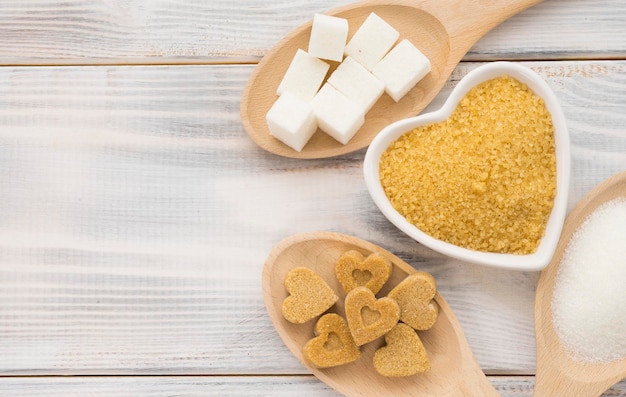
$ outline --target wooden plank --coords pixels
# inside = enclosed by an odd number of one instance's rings
[[[489,60],[508,59],[525,60],[604,59],[624,59],[626,32],[623,28],[626,15],[626,4],[622,2],[593,1],[577,0],[545,0],[545,1],[504,22],[478,42],[464,60]],[[604,31],[600,36],[596,36],[600,30]],[[595,40],[608,40],[601,43]]]
[[[175,0],[149,2],[134,0],[113,0],[94,2],[84,0],[23,2],[19,0],[5,0],[0,6],[0,65],[63,64],[138,64],[255,62],[283,36],[294,28],[311,19],[312,15],[348,3],[353,0],[278,1],[246,0],[231,1]],[[626,56],[626,31],[623,27],[626,5],[622,0],[547,0],[503,23],[479,42],[465,60],[521,59],[618,59]]]
[[[379,213],[368,196],[361,176],[363,151],[333,159],[303,161],[281,158],[262,151],[247,138],[238,118],[239,98],[252,66],[155,67],[0,67],[0,224],[0,375],[30,374],[305,374],[305,370],[287,351],[267,319],[261,295],[261,270],[265,257],[276,242],[294,233],[330,229],[376,242],[418,268],[434,273],[442,292],[455,311],[482,368],[490,374],[528,374],[534,372],[533,302],[537,273],[511,272],[464,264],[431,252],[404,236]],[[526,63],[545,78],[563,104],[572,139],[573,168],[570,207],[603,178],[626,169],[626,61],[550,62]],[[437,107],[459,79],[477,64],[461,64],[432,107]]]
[[[233,397],[261,396],[290,397],[294,395],[304,395],[312,397],[339,397],[339,394],[312,376],[290,376],[212,377],[184,376],[158,377],[145,376],[141,377],[125,377],[21,377],[0,379],[0,393],[18,397],[29,397],[33,395],[45,395],[49,397],[98,396],[120,397],[125,396],[141,397],[146,396],[154,397],[169,396],[212,396]],[[531,397],[533,392],[534,378],[526,376],[509,377],[505,376],[490,376],[489,380],[503,397]],[[621,397],[626,396],[626,381],[616,384],[601,396]]]

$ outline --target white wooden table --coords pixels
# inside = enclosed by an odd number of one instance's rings
[[[267,254],[279,240],[301,231],[330,230],[353,235],[376,243],[436,277],[441,291],[456,313],[479,363],[502,396],[531,396],[535,366],[533,303],[538,273],[497,270],[453,261],[416,244],[385,220],[368,196],[362,177],[363,151],[324,160],[292,160],[264,152],[246,136],[239,117],[240,94],[258,59],[285,34],[317,13],[350,2],[345,0],[36,0],[0,0],[0,396],[293,396],[337,396],[335,392],[310,375],[281,343],[265,311],[261,293],[261,270]],[[539,72],[556,92],[568,121],[572,146],[572,177],[569,203],[570,209],[597,183],[626,168],[626,3],[622,0],[547,0],[497,27],[474,46],[429,109],[438,108],[456,82],[478,64],[504,59],[522,63]],[[626,396],[625,380],[604,395]]]

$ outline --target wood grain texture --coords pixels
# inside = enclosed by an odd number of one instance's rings
[[[362,175],[363,150],[335,158],[307,161],[281,158],[262,150],[246,136],[239,115],[240,99],[254,65],[286,34],[311,19],[313,14],[348,4],[353,0],[211,0],[69,0],[0,1],[0,396],[52,396],[339,396],[313,376],[293,357],[273,329],[262,300],[261,272],[265,258],[277,242],[296,233],[327,229],[366,239],[394,253],[414,267],[431,272],[459,320],[479,364],[501,396],[533,396],[535,366],[533,304],[539,274],[483,268],[454,261],[418,245],[393,227],[376,209],[365,188]],[[475,44],[426,111],[438,108],[456,83],[480,61],[522,60],[544,77],[562,103],[572,140],[572,175],[569,210],[597,184],[626,167],[626,2],[619,0],[546,0],[499,25]],[[626,380],[602,395],[626,397]]]
[[[538,274],[489,269],[450,260],[420,246],[399,232],[377,211],[363,184],[361,164],[363,152],[324,160],[302,161],[281,158],[263,151],[247,138],[238,116],[239,100],[252,66],[149,67],[0,67],[0,268],[0,375],[43,374],[303,374],[307,372],[280,342],[265,311],[261,293],[261,268],[274,243],[294,233],[316,230],[336,231],[366,239],[396,254],[416,268],[431,272],[440,283],[440,290],[456,314],[481,367],[490,374],[529,374],[534,372],[533,300]],[[626,61],[596,61],[592,62],[532,62],[526,64],[544,76],[561,101],[570,128],[573,172],[570,193],[570,208],[600,181],[626,167]],[[456,69],[431,108],[440,105],[454,84],[477,64],[465,63]]]
[[[232,1],[176,0],[150,1],[134,0],[72,1],[44,0],[33,2],[5,0],[0,5],[0,65],[60,64],[137,64],[255,62],[282,37],[296,27],[310,20],[313,14],[349,3],[353,0],[276,1],[244,0]],[[620,0],[547,0],[505,22],[477,43],[465,60],[522,59],[619,59],[626,55],[626,4]]]
[[[48,397],[92,397],[96,396],[119,397],[164,397],[168,396],[187,397],[215,396],[228,397],[268,396],[277,397],[291,397],[295,395],[303,395],[309,397],[337,397],[342,396],[312,376],[304,375],[302,376],[268,376],[228,377],[213,376],[209,377],[187,376],[154,377],[150,376],[134,377],[130,376],[118,377],[22,377],[0,379],[0,393],[14,397],[31,397],[35,395],[44,395]],[[525,376],[490,376],[489,380],[502,397],[533,397],[533,377]],[[601,396],[606,397],[626,397],[626,382],[620,382]]]

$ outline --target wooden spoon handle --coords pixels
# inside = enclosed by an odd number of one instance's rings
[[[493,28],[512,16],[524,10],[541,2],[543,0],[503,0],[485,1],[463,0],[448,0],[443,6],[441,0],[426,0],[416,6],[438,18],[446,28],[450,37],[452,53],[459,52],[463,55],[482,37]],[[457,58],[452,55],[452,59]]]
[[[623,378],[623,372],[617,371],[608,364],[588,366],[576,364],[559,352],[559,348],[545,348],[538,350],[537,365],[533,397],[569,397],[573,396],[584,397],[598,397]]]
[[[499,397],[500,395],[486,377],[476,361],[474,365],[470,368],[469,367],[465,369],[465,373],[461,381],[458,385],[458,392],[453,396],[466,397]]]
[[[615,381],[599,382],[580,382],[564,374],[556,374],[543,370],[538,369],[535,383],[533,397],[569,397],[573,396],[588,397],[598,397],[611,387],[615,383],[619,382],[619,379]]]

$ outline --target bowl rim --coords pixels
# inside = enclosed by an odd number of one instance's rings
[[[436,251],[453,258],[471,263],[514,270],[529,271],[539,271],[547,266],[556,250],[567,211],[570,173],[570,144],[568,131],[564,115],[556,95],[544,80],[534,71],[517,63],[505,61],[498,61],[479,66],[468,73],[454,88],[440,109],[413,117],[400,120],[389,125],[379,132],[369,146],[364,158],[363,171],[366,186],[375,204],[388,220],[411,238]],[[390,144],[412,129],[425,124],[443,121],[449,117],[459,102],[471,88],[483,82],[506,74],[525,84],[536,94],[542,98],[551,115],[554,128],[557,172],[557,189],[552,211],[549,217],[544,234],[537,249],[534,253],[524,255],[484,252],[467,249],[432,237],[407,221],[391,204],[384,193],[379,176],[379,158]]]

